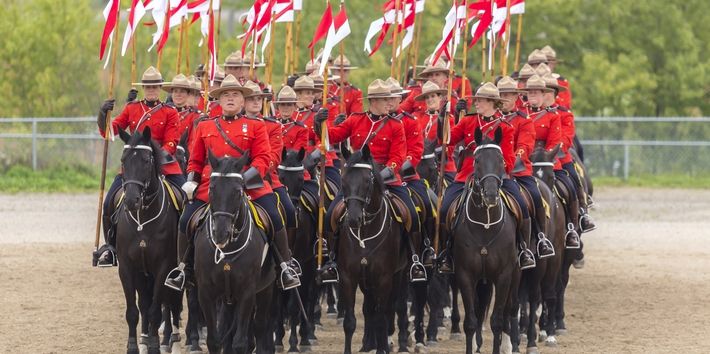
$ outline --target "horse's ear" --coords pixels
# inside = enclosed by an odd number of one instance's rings
[[[124,130],[120,128],[118,129],[119,133],[119,136],[124,143],[128,143],[131,137],[131,135]]]
[[[503,134],[502,129],[500,126],[495,130],[494,136],[495,142],[499,146],[503,138]]]
[[[474,140],[477,146],[480,146],[482,142],[482,133],[481,129],[477,127],[475,130],[474,135]]]
[[[305,156],[305,149],[302,147],[301,147],[298,152],[297,156],[297,160],[302,162]]]
[[[346,161],[348,161],[350,159],[351,153],[349,149],[346,145],[347,144],[340,144],[341,148],[341,153],[345,160]]]
[[[151,138],[151,132],[150,127],[145,127],[142,133],[143,139],[144,141],[149,142],[150,142]]]
[[[282,150],[281,160],[284,161],[286,160],[287,156],[287,151],[286,147],[283,147]]]
[[[208,160],[212,169],[212,170],[216,170],[219,165],[219,160],[213,153],[211,149],[208,149]]]
[[[370,161],[371,159],[371,154],[369,146],[369,144],[365,144],[362,148],[361,150],[362,152],[362,157],[363,161]]]

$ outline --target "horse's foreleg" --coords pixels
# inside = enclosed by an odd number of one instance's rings
[[[412,286],[414,298],[412,306],[412,310],[414,313],[414,332],[415,344],[424,344],[424,310],[427,300],[427,290],[428,284],[424,283],[425,284],[413,284]],[[430,306],[430,319],[436,317],[437,313]],[[406,303],[406,297],[405,299],[405,305]]]
[[[220,338],[218,338],[217,323],[216,317],[217,313],[216,305],[210,297],[206,295],[204,289],[199,294],[199,302],[204,318],[205,324],[207,328],[207,334],[206,343],[210,353],[219,353],[221,349]]]
[[[409,321],[407,307],[408,293],[407,278],[403,276],[399,285],[400,289],[396,290],[397,294],[396,303],[397,323],[398,331],[398,338],[399,352],[408,352],[407,346],[408,346],[409,333],[408,329],[409,325]],[[422,286],[426,287],[425,282]]]
[[[346,277],[341,277],[341,296],[339,300],[344,310],[343,330],[345,335],[344,346],[344,354],[352,354],[352,339],[356,326],[357,320],[354,312],[356,291],[356,285],[352,283],[352,281]]]
[[[160,349],[159,328],[161,324],[161,320],[163,319],[162,302],[163,299],[161,290],[163,286],[162,280],[166,277],[159,277],[155,279],[161,279],[160,281],[155,281],[152,285],[152,292],[151,303],[149,309],[149,321],[148,344],[148,354],[160,354]],[[170,322],[166,322],[164,326],[171,326]]]
[[[249,345],[249,332],[251,320],[256,303],[255,295],[253,289],[246,289],[242,295],[240,300],[235,304],[236,328],[233,339],[232,347],[237,354],[248,353]]]
[[[131,274],[124,270],[123,265],[119,269],[119,274],[123,288],[126,305],[125,318],[128,326],[129,332],[127,344],[127,354],[138,354],[139,352],[137,337],[137,326],[139,319],[139,310],[136,304],[136,290],[134,286],[134,280]]]
[[[473,341],[477,325],[477,320],[475,314],[474,297],[475,299],[475,281],[462,276],[457,279],[458,290],[459,289],[462,295],[462,299],[464,306],[465,315],[463,324],[466,337],[466,354],[473,354]],[[453,331],[453,313],[452,315],[452,333]]]
[[[265,354],[274,352],[272,317],[272,309],[274,286],[271,286],[259,293],[257,297],[256,308],[256,312],[254,318],[254,333],[256,340],[256,354]]]
[[[459,289],[454,276],[450,276],[451,298],[451,326],[450,333],[452,338],[454,338],[461,334],[461,330],[460,323],[461,318],[458,301]]]
[[[502,333],[505,328],[506,320],[507,314],[508,316],[510,290],[512,277],[512,271],[509,271],[507,275],[502,275],[495,284],[495,301],[491,318],[491,330],[494,336],[493,347],[493,354],[500,353],[500,349],[502,340]]]

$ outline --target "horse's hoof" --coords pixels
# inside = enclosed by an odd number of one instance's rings
[[[545,330],[541,330],[538,337],[538,342],[542,342],[545,341],[548,337],[548,336]]]
[[[141,334],[138,340],[138,344],[141,345],[147,345],[148,343],[148,334]]]
[[[526,354],[539,354],[539,352],[537,347],[528,347],[526,350]]]
[[[202,349],[199,344],[194,343],[190,345],[188,353],[191,354],[204,354],[203,350]]]
[[[462,340],[463,336],[461,333],[451,333],[449,339],[452,340],[458,341]]]
[[[312,352],[312,349],[310,345],[301,345],[300,348],[300,352]]]
[[[281,345],[276,345],[275,347],[275,351],[279,353],[282,353],[284,351],[284,347]]]
[[[427,346],[426,346],[422,343],[417,343],[414,351],[416,353],[421,353],[425,354],[428,353]]]
[[[561,329],[557,329],[555,332],[556,335],[566,335],[568,333],[567,329],[563,329],[565,328]]]
[[[319,345],[318,340],[317,338],[312,338],[308,339],[308,341],[309,345],[314,346],[315,346]]]
[[[160,349],[159,349],[161,353],[172,353],[172,346],[168,345],[160,345]]]
[[[336,323],[339,326],[343,324],[344,322],[344,318],[337,318]]]
[[[558,345],[556,338],[553,336],[549,336],[545,341],[545,345],[548,347],[557,347],[557,343]]]

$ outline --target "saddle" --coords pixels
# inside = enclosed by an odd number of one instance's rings
[[[499,192],[501,198],[513,215],[517,222],[517,225],[521,225],[523,219],[522,214],[522,210],[516,199],[510,194],[502,189]],[[531,200],[526,198],[526,204],[530,205]]]
[[[336,196],[339,190],[339,189],[336,183],[327,178],[325,180],[325,192],[327,197],[332,201],[335,199],[335,194]]]
[[[503,203],[504,203],[511,212],[516,220],[519,226],[523,220],[521,208],[518,204],[514,197],[501,189],[499,192]],[[469,192],[465,192],[458,197],[454,200],[451,208],[449,208],[447,215],[444,216],[445,224],[447,231],[451,231],[451,227],[456,223],[457,219],[457,213],[463,205],[463,197]],[[530,200],[527,200],[528,204],[530,204]]]
[[[186,232],[189,238],[193,236],[204,221],[208,213],[209,209],[209,204],[204,204],[196,210],[188,221]]]
[[[562,202],[566,207],[570,203],[568,203],[570,196],[570,192],[562,181],[558,179],[555,179],[555,183],[554,186],[553,191],[556,195]]]
[[[261,206],[255,203],[250,202],[249,200],[248,204],[251,210],[254,221],[257,227],[261,228],[263,231],[268,232],[270,229],[272,236],[274,231],[273,229],[273,223],[266,210]],[[284,221],[285,219],[285,211],[282,204],[278,202],[278,210],[279,214]]]
[[[301,195],[299,199],[301,204],[312,214],[318,209],[318,205],[319,201],[317,196],[314,195],[308,191],[304,189],[303,191],[302,189]]]

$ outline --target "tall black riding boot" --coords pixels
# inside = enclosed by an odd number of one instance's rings
[[[286,229],[282,227],[280,230],[274,232],[272,244],[275,248],[277,257],[279,261],[280,273],[279,279],[283,290],[289,290],[302,285],[295,270],[288,264],[292,262],[290,249],[288,247],[288,241]]]
[[[330,250],[329,260],[318,270],[320,279],[323,284],[334,283],[338,283],[339,279],[339,275],[337,267],[336,258],[336,253],[338,246],[339,236],[339,232],[333,233],[327,233],[326,238],[330,238],[333,242],[332,247]]]
[[[446,225],[442,223],[439,226],[440,243],[440,247],[441,251],[437,257],[439,263],[438,272],[441,274],[453,274],[454,270],[453,260],[451,254],[452,250],[451,249],[447,230]]]
[[[165,280],[164,285],[172,289],[179,291],[183,290],[186,282],[191,285],[194,285],[193,274],[194,246],[192,238],[187,238],[187,246],[181,262],[177,267],[170,271]],[[179,232],[178,238],[185,237],[184,233]]]
[[[288,241],[289,250],[294,247],[296,237],[297,229],[296,227],[287,227],[286,230]],[[302,269],[299,262],[294,258],[292,256],[288,262],[290,267],[292,267],[298,276],[302,276]]]
[[[93,253],[93,260],[92,262],[94,266],[103,267],[112,267],[117,266],[116,244],[115,227],[111,217],[111,211],[105,211],[102,217],[102,226],[104,237],[106,243],[103,245]]]
[[[519,266],[521,270],[533,268],[536,266],[534,255],[528,248],[526,240],[530,236],[531,225],[530,218],[523,219],[521,224],[518,228],[517,233],[518,247],[520,251],[518,258]]]

